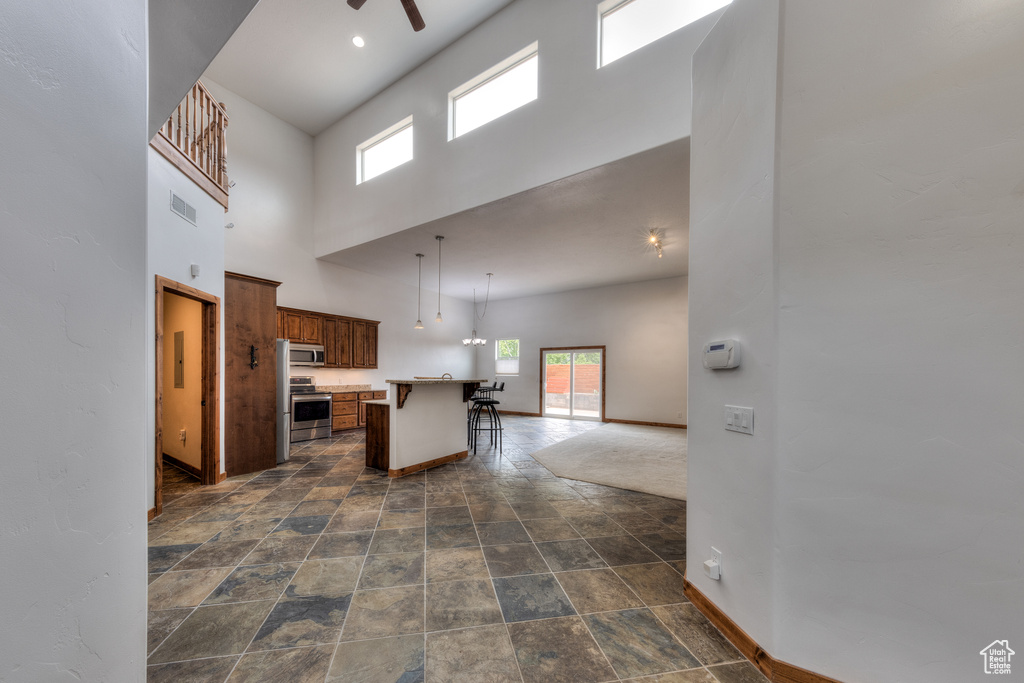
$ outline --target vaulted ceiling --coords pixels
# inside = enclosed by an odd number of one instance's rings
[[[467,299],[486,288],[486,272],[494,273],[491,298],[507,298],[684,275],[688,266],[689,141],[684,139],[544,186],[332,254],[325,260],[416,285],[416,252],[436,256],[436,234],[444,235],[445,294]],[[318,134],[509,4],[510,0],[417,0],[427,28],[414,33],[398,0],[368,0],[358,12],[341,0],[261,0],[209,67],[205,76],[311,135]],[[659,229],[664,237],[664,256],[661,260],[644,242],[650,228]],[[366,47],[356,48],[350,39],[356,34],[365,38]]]

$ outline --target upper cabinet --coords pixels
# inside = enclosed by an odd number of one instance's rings
[[[301,343],[320,344],[325,348],[325,368],[346,368],[377,369],[378,329],[379,322],[320,313],[309,311],[279,307],[278,312],[278,337]]]
[[[313,344],[323,344],[323,315],[314,312],[278,307],[278,332],[279,338],[288,339],[295,342]]]
[[[352,368],[352,320],[335,316],[325,316],[324,324],[325,367],[340,368]]]
[[[377,328],[379,323],[372,321],[354,320],[352,324],[353,347],[352,362],[352,368],[377,368]]]

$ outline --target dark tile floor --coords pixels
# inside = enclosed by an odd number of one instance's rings
[[[752,683],[765,680],[683,596],[686,502],[555,477],[528,454],[599,424],[510,416],[505,419],[504,454],[491,449],[452,464],[395,480],[365,466],[362,432],[300,444],[283,467],[201,488],[166,470],[169,493],[162,515],[150,523],[149,681],[260,681],[374,683],[532,682],[637,680],[666,683]]]

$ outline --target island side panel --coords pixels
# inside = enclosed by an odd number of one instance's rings
[[[415,384],[400,411],[392,402],[390,418],[390,471],[401,470],[442,458],[453,457],[463,457],[467,454],[466,441],[466,405],[463,400],[461,383]],[[391,396],[397,396],[397,390]]]
[[[390,466],[390,407],[387,403],[372,401],[366,403],[366,466],[384,470],[388,470]]]

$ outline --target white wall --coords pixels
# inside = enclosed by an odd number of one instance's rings
[[[694,96],[691,140],[689,374],[688,484],[687,578],[767,650],[774,655],[772,594],[773,556],[773,514],[776,424],[776,302],[774,256],[774,177],[778,4],[776,0],[735,0],[692,58]],[[717,371],[704,369],[701,356],[705,343],[731,337],[741,344],[741,367]],[[754,435],[724,431],[724,404],[754,408]],[[723,578],[719,583],[704,576],[703,566],[712,545],[723,553]]]
[[[370,384],[379,389],[387,389],[385,379],[448,373],[464,377],[475,373],[473,353],[460,345],[471,324],[472,303],[442,297],[443,323],[435,323],[436,291],[423,290],[423,330],[415,330],[417,289],[316,259],[313,254],[313,138],[207,78],[203,83],[226,105],[229,118],[228,176],[237,184],[231,189],[230,208],[224,220],[236,225],[225,233],[226,270],[282,282],[278,290],[278,305],[379,320],[378,370],[318,370],[297,372],[316,376],[318,384]],[[409,254],[409,269],[417,267],[415,255]]]
[[[520,375],[497,378],[505,383],[505,392],[498,396],[503,410],[540,413],[540,347],[606,345],[606,418],[686,425],[687,405],[687,278],[683,277],[573,291],[548,295],[489,302],[484,320],[477,320],[476,329],[489,343],[477,350],[477,366],[482,377],[495,378],[495,338],[520,338]],[[483,312],[483,305],[478,303],[478,314]]]
[[[225,215],[223,207],[185,176],[152,148],[148,148],[148,214],[147,283],[145,288],[146,376],[147,407],[145,416],[148,436],[145,448],[147,506],[152,508],[155,504],[155,404],[155,276],[162,276],[217,297],[223,302],[224,285]],[[170,210],[170,194],[171,190],[197,209],[197,224],[193,225]],[[221,306],[220,419],[223,424],[224,375],[223,370],[223,310]],[[220,460],[219,471],[223,472],[224,434],[223,428],[220,432]],[[190,268],[193,263],[200,265],[200,276],[192,278]],[[165,391],[173,387],[173,377],[168,385],[165,380]],[[169,438],[176,438],[176,432]]]
[[[597,70],[597,0],[554,2],[547,0],[518,0],[315,138],[316,254],[324,255],[520,192],[689,135],[690,88],[687,67],[692,53],[720,12],[713,14],[603,68]],[[539,99],[448,143],[448,92],[535,41],[539,41]],[[355,147],[410,114],[414,117],[414,160],[360,185],[355,184]]]
[[[785,7],[779,149],[779,438],[777,599],[779,608],[778,655],[845,680],[963,681],[984,679],[979,651],[998,637],[1024,653],[1024,544],[1024,447],[1024,321],[1020,295],[1024,290],[1024,115],[1024,5],[1013,0],[825,3],[801,0]]]
[[[1018,2],[961,3],[954,0],[844,3],[789,0],[783,11],[777,128],[769,125],[770,90],[750,87],[753,77],[775,78],[768,48],[759,60],[741,57],[773,39],[764,1],[735,0],[695,59],[691,211],[691,349],[717,330],[747,337],[743,372],[724,380],[698,371],[691,374],[691,393],[702,397],[690,409],[688,576],[776,658],[846,681],[963,681],[984,679],[979,651],[992,641],[1024,633],[1024,566],[1021,446],[1024,441],[1024,324],[1018,295],[1024,288],[1020,159],[1024,158],[1024,40],[1024,10]],[[758,406],[774,394],[778,413],[755,413],[756,434],[775,435],[755,453],[759,436],[734,438],[721,430],[721,401]],[[738,261],[765,273],[762,288],[748,275],[718,298],[708,288]],[[720,542],[725,558],[721,584],[711,584],[699,570],[709,544]],[[771,191],[756,179],[775,180],[774,239],[767,245]],[[760,118],[742,113],[753,92],[762,94]],[[710,236],[713,228],[730,233],[729,249]],[[740,97],[726,84],[740,82],[748,94]],[[736,294],[749,296],[750,304],[739,307]],[[774,140],[774,173],[767,157]],[[744,218],[760,205],[761,218]]]
[[[0,291],[0,338],[5,352],[0,357],[0,431],[3,435],[3,473],[0,477],[0,679],[23,681],[143,681],[146,628],[146,513],[142,454],[145,450],[144,381],[146,109],[146,5],[144,0],[80,3],[41,0],[1,3],[0,116],[4,129],[0,175]]]

